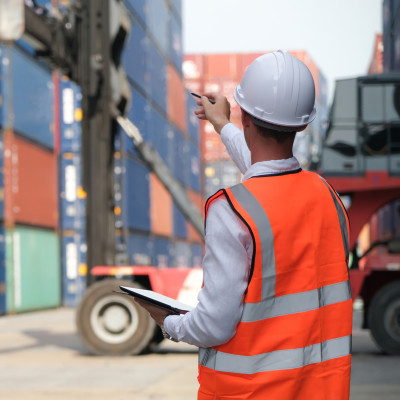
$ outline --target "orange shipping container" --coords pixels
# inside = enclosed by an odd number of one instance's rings
[[[203,68],[204,62],[204,56],[200,54],[196,54],[198,55],[186,55],[184,59],[183,66],[183,72],[185,80],[190,79],[204,79],[204,66]]]
[[[167,111],[169,120],[173,122],[185,133],[187,129],[186,116],[186,92],[184,84],[182,79],[178,73],[172,65],[168,63],[167,68]]]
[[[12,226],[16,223],[20,223],[43,227],[57,228],[59,219],[58,214],[58,176],[57,159],[56,155],[16,137],[10,132],[5,132],[4,139],[5,158],[4,162],[5,172],[5,221],[7,226]]]
[[[201,195],[201,194],[196,192],[191,189],[187,189],[187,194],[189,198],[198,208],[203,214],[203,218],[204,216],[204,203],[205,203],[204,199]],[[203,240],[201,236],[199,234],[189,222],[187,222],[187,237],[189,241],[197,242],[201,242]]]
[[[152,172],[150,175],[150,215],[151,231],[156,234],[166,236],[172,236],[173,230],[172,197],[156,176]]]

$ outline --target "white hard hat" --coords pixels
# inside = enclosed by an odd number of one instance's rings
[[[259,57],[250,64],[245,73],[240,84],[235,88],[234,97],[239,106],[251,115],[259,125],[270,127],[276,126],[277,130],[292,131],[296,128],[309,124],[316,117],[315,98],[315,88],[312,76],[306,65],[298,59],[287,52],[279,50]]]

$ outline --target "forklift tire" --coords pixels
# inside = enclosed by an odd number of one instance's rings
[[[371,302],[369,309],[368,320],[371,333],[377,344],[382,348],[385,353],[395,355],[400,355],[400,281],[395,281],[381,288],[375,295]]]
[[[157,326],[146,310],[136,304],[132,297],[112,292],[119,291],[119,286],[142,288],[138,283],[114,279],[108,279],[97,282],[90,287],[81,301],[77,309],[76,322],[78,333],[83,343],[93,354],[114,356],[129,355],[136,355],[145,352],[150,344],[155,334]]]

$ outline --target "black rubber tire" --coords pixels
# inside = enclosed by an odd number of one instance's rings
[[[93,284],[86,292],[77,309],[76,319],[77,331],[83,343],[93,354],[114,356],[139,354],[145,352],[150,344],[156,332],[156,323],[144,309],[136,304],[130,296],[114,293],[113,290],[120,291],[119,286],[125,286],[143,288],[136,283],[114,279],[106,279]]]
[[[376,293],[369,307],[368,320],[371,333],[376,342],[382,349],[385,353],[395,355],[400,355],[400,281],[395,281],[384,286]]]

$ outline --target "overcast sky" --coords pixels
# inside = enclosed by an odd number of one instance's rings
[[[279,49],[294,50],[306,50],[324,74],[328,80],[330,94],[332,94],[334,79],[366,74],[371,58],[376,33],[382,33],[382,0],[183,0],[183,44],[185,53],[233,53],[260,52]]]

